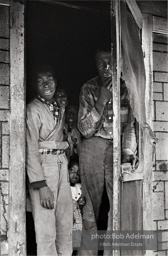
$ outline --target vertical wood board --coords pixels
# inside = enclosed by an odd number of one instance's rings
[[[18,255],[22,256],[26,255],[25,220],[25,96],[24,73],[24,6],[23,1],[16,1],[12,1],[10,11],[11,9],[10,18],[11,23],[10,38],[10,57],[11,61],[10,76],[10,107],[11,107],[9,124],[10,122],[10,164],[9,168],[10,172],[9,179],[10,183],[9,200],[10,211],[9,220],[9,229],[8,233],[9,249],[9,256]]]
[[[145,58],[144,59],[146,74],[146,100],[145,98],[146,106],[146,114],[148,123],[150,126],[152,130],[153,126],[153,39],[152,32],[153,24],[152,15],[150,15],[144,14],[144,21],[142,33],[142,45],[144,53]],[[152,203],[152,195],[153,187],[152,180],[153,182],[152,172],[152,168],[153,166],[152,161],[153,147],[152,143],[153,143],[151,136],[150,138],[149,130],[146,129],[143,133],[144,156],[144,170],[143,193],[143,230],[153,230],[153,226]],[[153,256],[153,251],[146,251],[145,255],[149,256]]]

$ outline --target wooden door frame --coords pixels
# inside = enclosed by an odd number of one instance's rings
[[[10,113],[9,117],[10,129],[10,146],[9,179],[10,183],[9,196],[9,218],[8,241],[8,250],[7,254],[11,256],[14,255],[26,255],[26,232],[25,211],[26,213],[25,204],[26,200],[25,195],[25,118],[25,79],[24,36],[24,14],[25,4],[24,0],[0,0],[0,3],[10,6],[10,21],[11,25],[10,34]],[[145,33],[147,32],[147,26],[151,26],[150,28],[152,32],[163,33],[163,32],[167,33],[165,21],[159,22],[157,18],[152,19],[144,15],[143,20],[144,20],[143,31],[144,31],[143,42],[148,39],[151,46],[151,38],[146,39]],[[148,48],[145,49],[145,54],[148,54],[148,65],[150,65],[150,70],[146,72],[150,80],[148,83],[150,87],[152,84],[152,79],[151,75],[152,69],[152,53],[148,43]],[[141,14],[137,14],[135,10],[135,1],[127,1],[128,5],[132,2],[133,9],[132,13],[134,18],[138,20],[139,28],[141,25]],[[151,102],[153,98],[150,96],[149,112],[153,111]],[[148,186],[146,191],[151,190],[151,186]],[[144,219],[144,227],[147,226]],[[150,23],[148,23],[148,19],[150,19]],[[148,209],[152,210],[149,206]],[[149,91],[151,92],[151,87]],[[150,227],[151,229],[151,222]]]
[[[25,205],[26,201],[25,194],[25,90],[25,71],[24,64],[25,66],[24,49],[24,12],[25,4],[24,0],[16,0],[6,1],[0,0],[0,1],[7,3],[7,1],[10,8],[10,110],[9,114],[10,138],[9,161],[9,221],[8,219],[9,228],[7,233],[8,239],[8,255],[26,255],[26,210]]]

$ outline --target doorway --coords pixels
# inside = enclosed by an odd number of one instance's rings
[[[110,1],[74,1],[62,2],[51,1],[47,3],[43,1],[28,1],[26,9],[26,52],[27,62],[26,66],[27,70],[27,83],[26,94],[27,92],[26,102],[28,103],[35,97],[34,76],[34,71],[38,65],[45,64],[51,65],[55,69],[58,83],[58,87],[63,88],[67,94],[69,104],[78,106],[79,102],[79,95],[81,86],[87,81],[97,75],[95,63],[95,51],[100,42],[110,39]],[[32,216],[31,212],[27,212],[27,255],[36,255],[35,235]],[[103,196],[103,204],[100,211],[100,220],[99,222],[100,228],[104,230],[106,226],[108,207],[109,207],[106,192]]]
[[[95,1],[87,2],[79,1],[71,2],[71,1],[52,4],[41,2],[32,1],[27,4],[26,20],[27,28],[26,30],[27,38],[26,42],[27,46],[27,102],[31,100],[34,95],[33,80],[33,70],[40,64],[51,64],[55,70],[58,82],[58,86],[64,87],[72,104],[78,104],[78,98],[81,86],[88,80],[96,76],[95,57],[95,51],[100,40],[104,40],[110,36],[110,1],[105,1],[101,2]]]

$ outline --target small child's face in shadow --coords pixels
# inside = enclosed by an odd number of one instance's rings
[[[69,176],[70,182],[71,184],[75,184],[79,182],[80,178],[79,173],[79,166],[76,162],[75,164],[73,164],[69,170]]]
[[[67,125],[68,123],[69,128],[72,128],[76,126],[78,117],[78,112],[77,107],[73,106],[69,106],[66,111],[66,115],[65,116]]]
[[[57,102],[59,107],[66,107],[68,103],[66,91],[65,93],[65,90],[59,88],[56,92],[55,97],[55,98]]]

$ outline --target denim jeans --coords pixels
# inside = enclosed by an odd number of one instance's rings
[[[43,154],[40,159],[42,164],[45,178],[48,186],[54,194],[55,202],[55,208],[51,210],[43,208],[40,203],[39,193],[39,189],[30,189],[30,195],[32,204],[33,216],[34,220],[36,237],[37,249],[37,256],[70,256],[72,253],[72,235],[73,213],[72,199],[69,181],[69,176],[67,166],[67,160],[65,154],[56,155],[48,154]]]
[[[108,215],[108,225],[107,230],[112,230],[112,223],[113,201],[113,144],[111,140],[104,139],[100,137],[93,137],[83,141],[80,147],[80,168],[82,188],[83,195],[86,199],[86,204],[83,208],[83,220],[84,232],[97,232],[97,222],[104,189],[104,186],[106,186],[107,195],[109,200],[110,209]],[[97,248],[93,249],[90,246],[85,236],[83,235],[81,247],[77,255],[97,255]],[[112,254],[108,251],[103,253],[105,255],[110,255]]]

